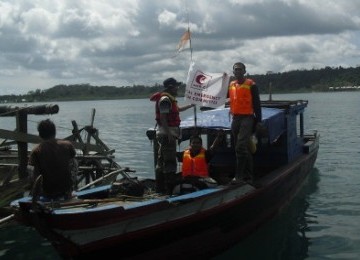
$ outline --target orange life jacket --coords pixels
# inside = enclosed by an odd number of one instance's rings
[[[181,119],[180,121],[179,111],[176,99],[171,95],[169,93],[163,92],[160,93],[158,92],[151,97],[150,100],[155,101],[156,101],[156,115],[155,119],[157,123],[157,124],[161,126],[160,114],[159,103],[161,97],[166,96],[170,99],[171,102],[171,106],[170,113],[167,114],[167,120],[168,126],[172,127],[176,127],[180,125]]]
[[[183,155],[182,170],[182,175],[183,177],[188,176],[209,177],[208,170],[208,165],[206,161],[205,151],[207,151],[203,148],[201,148],[201,150],[199,154],[194,157],[191,157],[190,153],[190,149],[185,150]]]
[[[229,88],[230,106],[230,110],[231,114],[236,115],[253,115],[254,113],[252,98],[251,90],[251,86],[255,84],[254,80],[249,79],[245,79],[244,83],[240,84],[239,84],[237,80],[232,81],[230,84]]]

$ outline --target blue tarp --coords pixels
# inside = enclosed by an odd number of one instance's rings
[[[231,117],[229,114],[229,108],[219,108],[217,109],[210,110],[197,113],[197,127],[202,128],[215,128],[231,129]],[[277,139],[285,130],[285,115],[283,109],[272,108],[268,108],[262,107],[262,123],[267,128],[269,141],[271,143]],[[194,116],[190,116],[181,122],[180,128],[190,128],[194,127]]]

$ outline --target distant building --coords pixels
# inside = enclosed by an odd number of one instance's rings
[[[347,85],[349,86],[343,86],[333,87],[329,87],[329,91],[353,91],[360,90],[360,86],[353,86]]]

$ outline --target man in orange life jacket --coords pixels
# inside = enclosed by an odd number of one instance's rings
[[[213,150],[217,147],[220,141],[224,137],[224,133],[221,129],[218,133],[216,138],[213,143],[207,151],[202,145],[202,138],[199,136],[192,136],[190,139],[190,147],[184,151],[182,158],[182,177],[186,178],[187,177],[201,177],[205,178],[209,177],[208,163],[211,159],[213,154]]]
[[[231,127],[233,135],[235,139],[235,146],[236,158],[237,160],[235,177],[233,181],[235,183],[239,183],[243,181],[249,182],[253,181],[253,160],[251,152],[249,148],[249,144],[252,133],[255,132],[257,124],[261,123],[262,117],[260,100],[258,87],[254,81],[248,78],[245,78],[246,68],[244,64],[240,62],[238,62],[233,65],[233,73],[235,77],[235,80],[230,82],[229,90],[230,106],[230,112],[232,115],[232,122]]]
[[[193,104],[187,105],[180,107],[177,104],[176,95],[177,97],[177,91],[181,83],[176,81],[174,78],[168,78],[163,83],[165,91],[156,93],[149,99],[156,102],[156,107],[155,105],[157,127],[156,132],[156,137],[159,147],[156,168],[155,172],[156,176],[156,192],[162,193],[171,194],[172,187],[175,181],[177,168],[176,145],[176,141],[180,136],[180,131],[179,127],[180,123],[180,118],[179,113],[194,106]]]

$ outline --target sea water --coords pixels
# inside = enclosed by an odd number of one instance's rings
[[[310,101],[305,113],[305,126],[307,130],[317,129],[320,134],[320,148],[314,169],[301,190],[289,206],[283,209],[281,214],[259,229],[243,241],[214,257],[215,259],[360,259],[360,146],[360,91],[356,92],[338,92],[272,95],[273,100],[289,100],[300,99]],[[147,129],[155,126],[154,115],[154,103],[146,99],[132,100],[55,102],[60,108],[59,113],[47,116],[28,115],[28,132],[36,134],[36,123],[42,119],[49,118],[55,122],[58,128],[57,138],[70,136],[72,128],[71,120],[75,120],[80,128],[90,124],[92,109],[96,110],[94,125],[99,131],[99,137],[110,148],[115,150],[116,161],[122,166],[136,170],[138,176],[153,177],[153,167],[152,146],[145,134]],[[14,225],[0,226],[0,259],[61,259],[50,244],[31,228]],[[16,125],[15,118],[0,118],[0,128],[14,130]],[[182,113],[182,117],[193,114],[192,108]],[[261,95],[262,100],[268,99],[266,95]],[[28,103],[28,106],[41,104]]]

